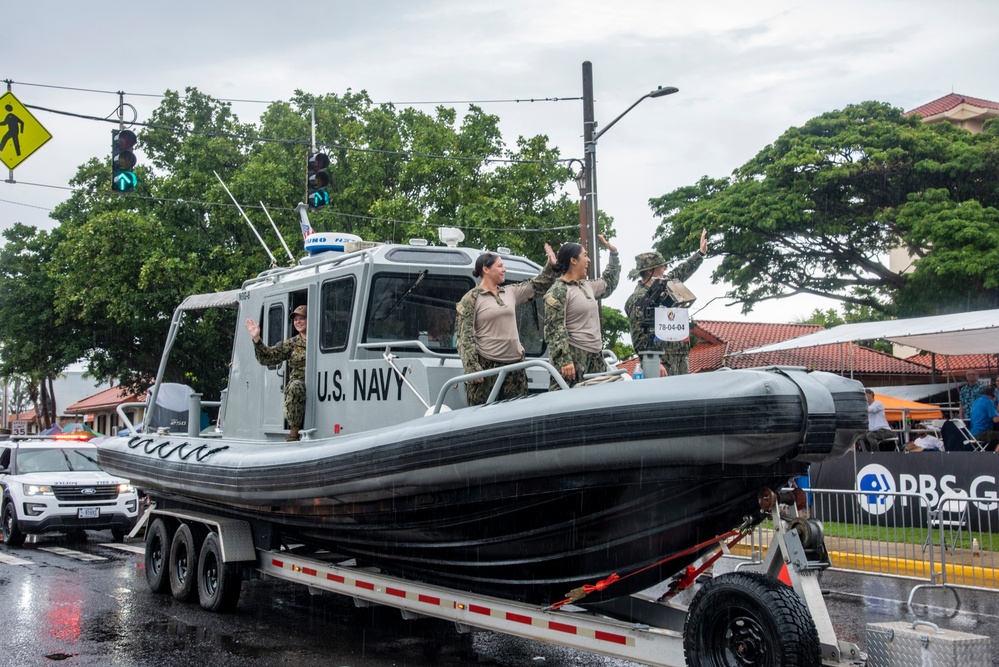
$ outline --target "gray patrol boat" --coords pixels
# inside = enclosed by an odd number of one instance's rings
[[[451,246],[374,244],[347,235],[313,234],[312,253],[292,268],[270,269],[232,291],[189,297],[176,309],[156,384],[150,393],[152,406],[186,312],[211,308],[233,308],[235,334],[227,388],[219,398],[217,422],[201,431],[196,416],[182,433],[149,424],[98,444],[101,467],[130,479],[164,510],[204,512],[248,522],[260,550],[296,543],[322,548],[396,575],[505,598],[543,603],[561,599],[571,590],[619,575],[618,584],[591,592],[588,602],[625,595],[670,578],[708,550],[719,534],[763,520],[759,497],[805,472],[809,463],[842,455],[867,427],[866,400],[860,383],[831,374],[784,368],[721,371],[680,377],[608,382],[548,393],[555,371],[545,360],[543,298],[519,306],[518,318],[529,378],[529,396],[467,408],[464,396],[464,373],[452,338],[455,303],[475,284],[471,271],[480,250]],[[270,369],[256,363],[249,334],[240,324],[247,316],[261,322],[265,344],[291,336],[288,314],[302,303],[309,305],[305,439],[287,443],[282,411],[284,368]],[[532,278],[542,268],[525,257],[502,254],[509,282]],[[190,398],[192,416],[206,406],[193,389]]]

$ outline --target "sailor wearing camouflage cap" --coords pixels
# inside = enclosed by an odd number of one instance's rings
[[[625,311],[629,319],[632,343],[636,354],[649,349],[663,352],[663,360],[660,366],[660,376],[689,374],[689,341],[664,342],[655,340],[651,332],[647,332],[642,325],[643,321],[643,309],[638,305],[655,279],[672,280],[682,282],[687,280],[700,266],[707,252],[707,238],[706,229],[702,229],[698,251],[694,253],[684,262],[667,272],[665,259],[660,253],[655,251],[642,253],[636,256],[636,268],[629,272],[628,277],[633,280],[640,280],[635,290],[626,302]]]
[[[628,277],[631,281],[639,278],[641,273],[646,271],[650,271],[656,268],[665,266],[666,262],[662,255],[657,251],[653,251],[640,254],[636,256],[636,268],[629,272]]]

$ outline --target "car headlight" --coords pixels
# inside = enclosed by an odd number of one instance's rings
[[[118,490],[119,494],[129,493],[134,492],[134,488],[131,484],[123,483],[118,485]]]
[[[31,484],[23,484],[23,491],[26,496],[32,496],[45,495],[49,496],[54,494],[50,486],[37,485]]]

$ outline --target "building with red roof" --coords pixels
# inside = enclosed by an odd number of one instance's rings
[[[994,381],[999,373],[999,355],[991,354],[944,355],[926,353],[908,357],[907,361],[924,365],[936,370],[940,376],[953,381],[962,381],[968,370],[976,370],[983,379],[990,379]]]
[[[930,382],[931,369],[923,364],[901,359],[863,346],[846,343],[759,354],[743,355],[737,353],[764,345],[783,341],[823,330],[822,326],[806,324],[785,324],[697,320],[693,327],[693,334],[697,340],[690,353],[691,373],[709,372],[723,368],[748,368],[776,365],[805,367],[810,370],[826,371],[857,379],[867,386],[918,384]],[[618,365],[632,373],[638,362],[637,356]]]
[[[67,407],[65,413],[82,416],[80,420],[89,425],[97,432],[107,435],[115,435],[123,425],[116,411],[118,406],[125,403],[144,403],[147,396],[146,392],[136,395],[119,387],[113,387],[87,397]],[[140,407],[130,407],[124,410],[134,426],[143,420],[144,408]]]
[[[974,133],[980,133],[986,121],[999,116],[999,103],[987,100],[951,93],[933,101],[906,112],[905,115],[917,115],[922,117],[924,123],[948,122]]]

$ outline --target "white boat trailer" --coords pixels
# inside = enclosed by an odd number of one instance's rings
[[[461,591],[390,576],[373,569],[358,567],[351,561],[323,560],[322,555],[298,555],[294,549],[268,550],[253,547],[250,523],[192,511],[160,510],[153,505],[145,518],[152,520],[146,543],[147,578],[159,574],[149,585],[158,592],[171,591],[164,580],[169,571],[170,582],[184,591],[185,599],[192,599],[191,585],[181,586],[188,562],[183,549],[198,551],[197,545],[170,536],[202,533],[202,543],[212,542],[214,553],[198,561],[196,591],[206,609],[225,610],[219,601],[234,607],[242,578],[261,575],[304,585],[314,594],[330,592],[351,597],[358,606],[380,605],[399,609],[405,619],[429,617],[451,621],[461,631],[488,630],[659,667],[682,667],[689,664],[685,655],[684,633],[689,630],[690,611],[697,606],[701,590],[689,607],[642,593],[603,603],[599,612],[575,607],[545,607]],[[741,582],[766,583],[765,590],[785,596],[781,603],[801,604],[799,618],[811,618],[816,628],[822,666],[863,666],[867,661],[856,645],[838,641],[819,587],[817,573],[827,565],[820,524],[780,513],[789,509],[774,502],[770,510],[776,529],[765,561],[753,564],[761,573],[721,575],[703,586],[702,590],[729,576],[728,589]],[[714,632],[710,640],[723,642],[738,664],[753,664],[754,651],[773,651],[758,638],[767,622],[763,621],[742,639],[730,631]],[[791,583],[794,593],[776,581],[778,576]],[[719,607],[718,598],[713,598],[702,607]],[[214,572],[201,561],[216,564]],[[173,542],[173,554],[163,548]],[[778,632],[776,642],[787,639]]]

